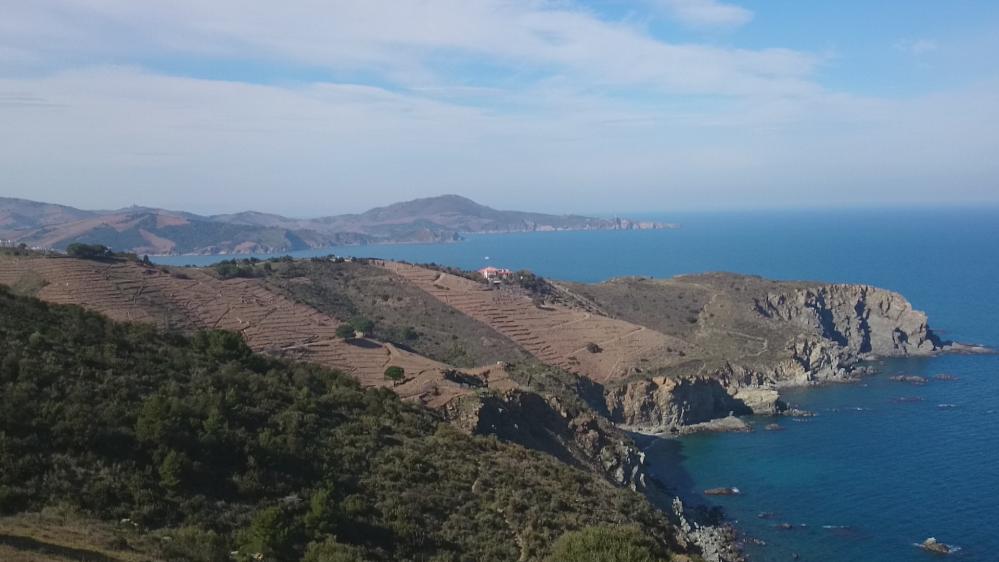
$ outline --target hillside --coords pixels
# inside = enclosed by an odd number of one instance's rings
[[[493,289],[469,276],[397,262],[334,263],[322,260],[246,264],[237,270],[249,278],[220,279],[209,269],[153,269],[129,262],[106,264],[61,258],[6,258],[0,261],[0,284],[33,289],[39,297],[56,302],[82,304],[115,317],[187,327],[223,327],[242,331],[253,348],[345,369],[367,385],[386,385],[381,373],[390,364],[406,368],[406,382],[392,386],[399,394],[439,408],[480,388],[501,392],[538,389],[537,380],[511,378],[511,370],[495,366],[496,361],[514,364],[537,362],[588,382],[586,404],[618,424],[644,431],[672,431],[734,413],[774,413],[785,407],[779,397],[779,387],[853,378],[860,361],[871,356],[924,355],[948,348],[929,328],[926,317],[897,294],[874,287],[801,282],[781,282],[730,274],[706,274],[665,279],[625,278],[598,284],[551,282],[520,273],[520,279]],[[363,346],[351,345],[333,335],[336,326],[358,315],[374,319],[373,339]],[[556,384],[561,393],[580,394],[580,383]],[[448,373],[455,368],[477,379],[475,383]]]
[[[567,546],[596,533],[609,544],[664,561],[674,533],[666,519],[640,495],[521,447],[457,432],[425,408],[404,403],[391,392],[363,389],[347,375],[322,368],[253,354],[238,335],[221,331],[194,332],[190,337],[158,332],[148,325],[116,323],[74,306],[50,305],[0,289],[0,467],[0,553],[31,560],[34,552],[72,552],[78,559],[133,560],[136,551],[145,551],[157,559],[218,561],[236,551],[236,560],[541,560],[552,553],[573,551]],[[80,522],[69,524],[30,514],[56,506],[75,514]],[[91,543],[66,528],[96,527]],[[110,533],[114,540],[95,542]]]
[[[602,219],[571,215],[562,216],[512,211],[498,211],[456,195],[447,195],[399,203],[358,214],[299,219],[252,211],[223,215],[206,216],[154,208],[134,207],[111,211],[86,211],[63,206],[0,197],[0,239],[43,249],[62,249],[75,242],[105,245],[116,250],[140,254],[230,254],[275,253],[333,246],[384,243],[434,243],[459,241],[463,233],[666,228],[672,226],[650,222],[636,222],[625,219]]]
[[[522,271],[495,287],[470,272],[380,260],[290,259],[232,261],[209,268],[151,267],[133,259],[86,260],[9,250],[0,254],[0,283],[50,302],[79,304],[109,316],[189,332],[217,327],[240,332],[251,349],[281,358],[292,358],[343,370],[366,387],[385,387],[409,402],[431,407],[457,428],[474,435],[487,435],[543,453],[567,465],[602,476],[610,484],[645,492],[682,527],[695,515],[672,505],[671,483],[649,478],[642,453],[627,431],[680,433],[711,428],[731,414],[781,415],[788,408],[779,395],[784,386],[851,380],[864,373],[863,360],[879,356],[925,355],[953,349],[930,330],[926,317],[897,293],[869,286],[773,281],[751,276],[716,273],[657,279],[628,277],[597,284],[557,282]],[[697,545],[709,560],[738,560],[718,544],[716,527],[698,525],[677,543]],[[342,338],[337,328],[359,322],[369,325],[363,338]],[[402,367],[405,374],[398,382],[386,379],[386,367]]]

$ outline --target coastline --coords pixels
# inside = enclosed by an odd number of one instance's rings
[[[732,516],[723,505],[711,501],[704,491],[689,486],[673,487],[665,486],[655,470],[655,461],[648,465],[650,479],[669,490],[677,499],[672,505],[674,513],[682,509],[681,524],[699,546],[705,547],[705,559],[723,561],[752,561],[752,555],[746,551],[748,546],[765,547],[768,542],[753,535],[740,524],[741,519]],[[730,415],[684,427],[678,431],[650,432],[638,428],[621,426],[630,436],[644,455],[648,455],[651,449],[665,446],[676,447],[676,465],[668,468],[675,473],[689,474],[682,463],[682,438],[697,434],[726,433],[749,433],[759,431],[762,423],[758,418],[770,418],[775,420],[765,426],[764,431],[778,431],[773,426],[779,418],[806,418],[821,414],[789,405],[787,411],[771,414]],[[999,352],[985,345],[947,342],[940,349],[902,357],[869,355],[857,360],[846,377],[829,378],[803,383],[791,383],[781,386],[781,390],[820,390],[843,385],[851,386],[873,377],[888,379],[890,373],[879,369],[872,363],[908,357],[916,359],[929,359],[952,355],[995,355]],[[737,558],[718,557],[720,553],[737,554]],[[687,483],[690,476],[678,478],[680,482]],[[939,381],[957,380],[951,377]],[[741,485],[738,481],[729,485]]]
[[[494,230],[470,232],[458,232],[458,239],[414,240],[397,240],[362,242],[333,245],[328,245],[267,252],[237,252],[207,253],[201,252],[169,253],[165,254],[157,253],[143,253],[151,258],[172,257],[225,257],[233,259],[242,259],[246,257],[266,256],[259,259],[267,259],[281,257],[292,253],[318,251],[325,249],[391,246],[435,245],[446,245],[459,244],[466,241],[467,237],[524,234],[541,234],[565,232],[604,232],[676,230],[682,227],[677,223],[656,223],[655,227],[617,228],[558,228],[527,230]],[[49,251],[54,251],[46,248],[31,248],[36,250]]]

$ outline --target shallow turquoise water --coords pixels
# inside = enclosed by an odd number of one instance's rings
[[[691,493],[715,486],[739,486],[744,496],[712,499],[751,536],[763,539],[768,545],[750,550],[754,560],[789,560],[794,552],[804,561],[901,561],[934,559],[911,544],[930,536],[961,547],[954,560],[999,561],[999,534],[993,530],[999,507],[999,356],[947,356],[929,359],[885,362],[880,368],[884,373],[955,374],[961,379],[915,387],[888,382],[886,376],[874,376],[861,383],[789,392],[789,400],[820,414],[805,421],[779,420],[785,431],[696,436],[658,443],[649,451],[653,472]],[[669,276],[682,273],[725,270],[777,278],[869,283],[899,291],[930,316],[931,325],[945,338],[999,347],[999,208],[975,209],[888,209],[859,211],[673,215],[654,217],[683,224],[676,231],[576,232],[474,236],[462,243],[442,245],[375,246],[334,249],[335,253],[439,263],[469,268],[491,265],[529,269],[554,278],[593,282],[620,275]],[[168,263],[210,263],[214,258],[159,258]],[[779,521],[795,524],[794,530],[777,530]],[[758,519],[759,512],[775,512],[775,519]],[[898,402],[899,397],[918,397],[922,401]],[[302,256],[327,254],[329,251],[298,253]]]

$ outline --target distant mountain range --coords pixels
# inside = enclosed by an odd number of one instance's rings
[[[89,211],[66,206],[12,198],[0,198],[0,239],[9,244],[25,244],[31,247],[60,250],[75,242],[102,244],[114,250],[156,255],[175,254],[230,254],[275,253],[331,246],[391,243],[427,243],[459,241],[464,233],[498,233],[569,230],[624,230],[674,228],[672,224],[579,216],[496,210],[457,195],[444,195],[398,203],[365,212],[308,219],[297,219],[253,211],[211,216],[146,207],[133,207],[108,211]]]

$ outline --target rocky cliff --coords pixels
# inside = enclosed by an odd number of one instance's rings
[[[464,396],[447,404],[444,410],[447,419],[470,433],[495,436],[537,450],[546,452],[572,465],[586,466],[603,474],[615,484],[641,491],[646,489],[645,456],[626,434],[595,412],[552,396],[521,389],[500,393]]]
[[[656,433],[684,431],[691,427],[714,428],[708,422],[733,415],[756,414],[779,414],[787,409],[777,390],[783,387],[849,380],[860,374],[860,361],[881,356],[927,355],[943,350],[945,345],[928,327],[927,317],[897,293],[869,286],[839,284],[799,287],[789,290],[763,292],[751,300],[757,334],[764,338],[766,352],[725,358],[721,362],[708,359],[671,370],[669,375],[634,379],[609,387],[605,393],[608,415],[613,421],[638,431]]]
[[[930,331],[925,313],[914,310],[911,304],[898,293],[865,285],[850,285],[836,284],[785,292],[769,293],[765,298],[756,300],[755,308],[763,317],[783,320],[799,327],[803,333],[819,335],[823,339],[833,343],[850,355],[860,357],[868,355],[887,356],[928,354],[941,349],[941,341]]]

